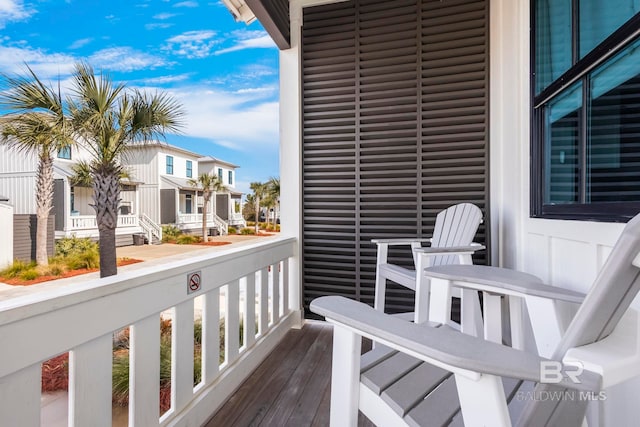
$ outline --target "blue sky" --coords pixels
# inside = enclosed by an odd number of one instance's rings
[[[278,50],[257,21],[248,26],[236,22],[219,0],[102,0],[0,0],[0,73],[23,73],[25,61],[43,80],[55,82],[59,79],[67,82],[75,61],[86,60],[97,70],[108,72],[114,80],[126,82],[128,86],[169,92],[183,104],[187,112],[183,135],[167,135],[167,142],[204,155],[210,155],[239,165],[236,188],[249,193],[248,184],[253,181],[265,181],[278,173]]]

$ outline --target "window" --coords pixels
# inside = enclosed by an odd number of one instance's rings
[[[218,178],[221,183],[223,182],[223,170],[222,168],[218,168]]]
[[[166,158],[166,174],[172,175],[173,173],[173,157],[167,155]]]
[[[188,194],[185,197],[185,213],[187,214],[191,214],[192,212],[192,195]]]
[[[71,160],[71,147],[67,146],[68,147],[64,147],[58,150],[57,157],[61,159],[64,159]]]
[[[532,80],[534,95],[532,119],[532,216],[555,218],[624,221],[640,211],[640,56],[640,38],[633,34],[640,23],[640,0],[565,0],[553,2],[549,0],[536,0],[533,42],[535,70]]]
[[[192,178],[192,161],[188,160],[186,162],[186,175],[188,178]]]
[[[228,183],[229,185],[233,185],[233,171],[228,171]]]

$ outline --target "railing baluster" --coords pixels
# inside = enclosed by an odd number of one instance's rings
[[[112,426],[112,411],[111,407],[112,389],[112,334],[107,334],[74,348],[70,353],[69,362],[69,426],[80,426],[108,427]]]
[[[272,317],[274,325],[280,318],[280,279],[280,264],[279,262],[272,265],[272,313],[273,313]]]
[[[269,297],[268,292],[268,272],[267,268],[263,268],[259,273],[260,281],[260,326],[259,330],[261,336],[264,336],[268,328],[269,323],[268,300]]]
[[[282,260],[282,289],[283,299],[282,297],[283,303],[283,313],[288,314],[291,310],[291,305],[289,299],[289,258]]]
[[[256,274],[252,273],[246,277],[246,292],[245,290],[246,299],[244,337],[245,337],[244,342],[245,347],[250,347],[255,341],[255,331],[256,319],[255,306],[256,298],[255,294]]]
[[[148,317],[132,325],[130,329],[130,357],[129,425],[133,427],[158,425],[159,417],[159,408],[160,348],[160,318],[157,314]]]
[[[202,375],[204,384],[209,384],[216,378],[219,372],[220,342],[220,293],[219,289],[215,289],[204,295],[202,319],[203,323],[202,342]]]
[[[226,355],[225,360],[229,365],[238,357],[239,353],[239,280],[234,280],[227,285],[226,304],[225,338],[225,345]]]
[[[194,349],[194,305],[193,300],[188,300],[179,304],[174,307],[174,315],[172,323],[172,407],[175,412],[179,412],[191,399],[193,395]]]
[[[0,384],[0,406],[1,424],[8,426],[23,426],[27,427],[36,426],[40,426],[41,388],[41,364],[35,364],[16,372],[1,379]]]

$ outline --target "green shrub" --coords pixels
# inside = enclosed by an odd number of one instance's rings
[[[178,228],[175,226],[167,225],[162,227],[163,238],[162,241],[166,243],[167,242],[176,240],[182,233],[182,231]]]
[[[63,238],[56,241],[55,250],[56,257],[66,257],[73,256],[77,254],[82,254],[86,252],[99,252],[99,247],[98,243],[88,238],[78,238],[74,236],[70,238]]]
[[[44,272],[42,273],[45,275],[57,276],[62,275],[65,271],[66,269],[64,264],[59,262],[57,259],[52,259]]]
[[[80,253],[74,253],[67,256],[62,260],[70,270],[98,268],[100,259],[99,255],[99,251],[96,245],[96,247],[88,249]]]
[[[178,244],[189,244],[198,243],[201,241],[201,237],[194,235],[186,234],[182,234],[177,237],[176,242]]]
[[[40,275],[38,271],[34,268],[24,270],[19,274],[19,278],[26,281],[27,280],[33,280],[39,277]]]
[[[237,234],[238,232],[237,228],[233,227],[229,226],[231,227],[228,227],[228,234]]]
[[[240,234],[245,235],[253,235],[255,234],[255,230],[252,228],[247,227],[240,230]]]
[[[32,261],[28,263],[21,260],[15,259],[13,264],[0,272],[0,276],[7,278],[14,278],[19,276],[23,271],[32,269],[36,267],[36,262]]]

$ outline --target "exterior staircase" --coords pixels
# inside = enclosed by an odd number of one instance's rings
[[[146,236],[149,244],[158,244],[162,242],[162,227],[149,218],[146,214],[140,214],[139,219],[139,223],[140,227],[144,230]]]

